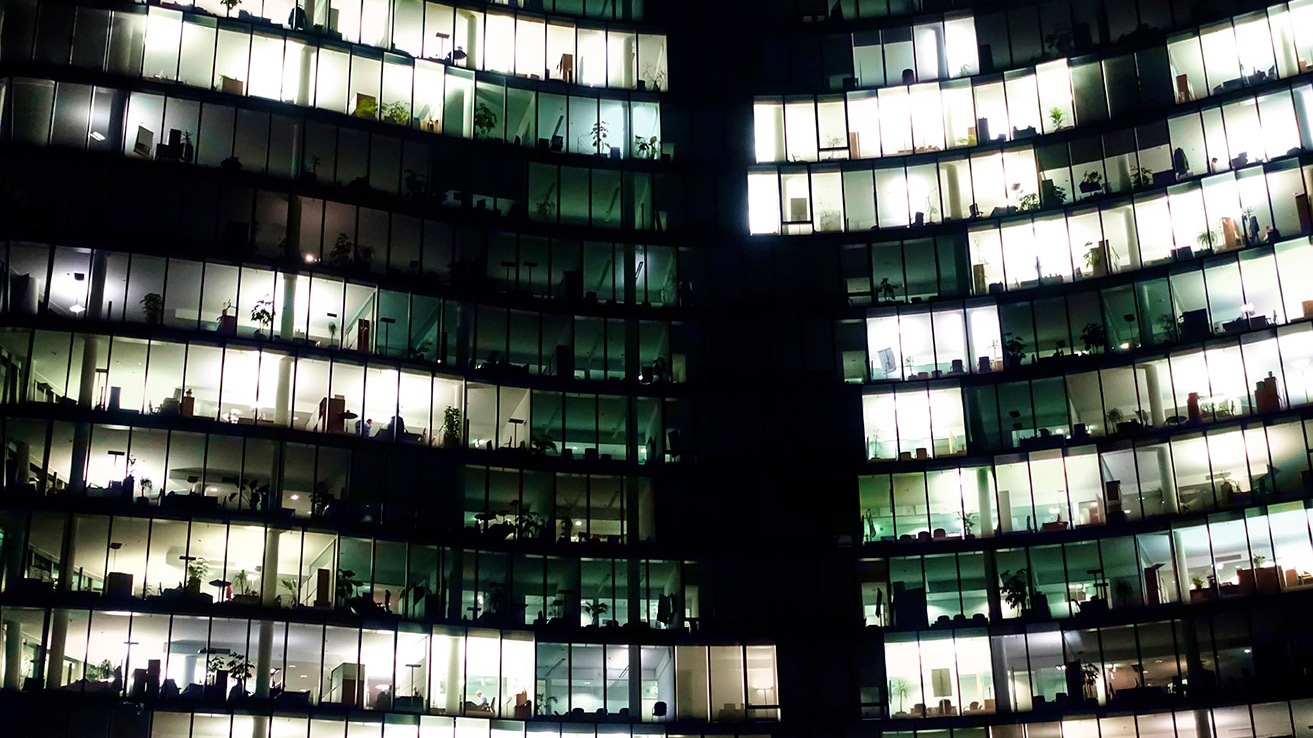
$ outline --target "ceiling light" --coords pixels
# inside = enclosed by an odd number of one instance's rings
[[[304,260],[307,264],[311,264],[316,261],[316,257],[313,254],[307,253],[304,256]]]
[[[90,138],[98,142],[101,142],[105,140],[105,136],[97,131],[93,131],[89,134],[89,138]]]
[[[293,494],[289,496],[292,501],[296,501],[300,499],[300,498],[299,494]]]
[[[74,304],[69,310],[75,315],[79,315],[85,312],[85,308],[79,304]]]

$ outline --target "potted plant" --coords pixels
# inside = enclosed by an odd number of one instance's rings
[[[1040,199],[1038,194],[1032,193],[1028,193],[1021,196],[1018,202],[1017,210],[1023,212],[1040,209]]]
[[[410,107],[406,102],[397,102],[385,104],[382,109],[382,116],[383,120],[402,126],[408,126],[411,120]]]
[[[357,243],[355,247],[355,255],[354,262],[356,266],[362,269],[368,269],[372,263],[373,247],[362,243]]]
[[[337,330],[337,325],[335,321],[330,321],[328,325],[328,329],[330,334],[330,346],[335,345],[335,337]]]
[[[1089,195],[1097,194],[1103,191],[1103,176],[1100,172],[1091,170],[1085,173],[1079,187],[1082,194]]]
[[[313,182],[317,181],[317,170],[321,163],[321,158],[313,154],[311,157],[311,166],[309,170],[302,169],[301,177],[304,181]]]
[[[555,705],[559,703],[559,698],[554,695],[546,695],[539,693],[536,697],[534,708],[535,715],[544,716],[552,716]]]
[[[1064,111],[1060,108],[1055,106],[1049,112],[1049,117],[1052,124],[1052,128],[1055,130],[1061,129],[1064,123],[1065,117]]]
[[[660,155],[660,142],[658,136],[653,136],[646,138],[639,136],[635,136],[634,149],[636,158],[649,159],[657,159]]]
[[[1084,697],[1088,700],[1094,700],[1097,696],[1096,686],[1100,671],[1098,665],[1090,662],[1082,662],[1081,669],[1081,674]]]
[[[600,120],[591,127],[589,133],[592,146],[596,155],[601,156],[605,156],[610,146],[607,146],[608,126],[606,121]]]
[[[1027,568],[1021,568],[1014,572],[1006,570],[1000,574],[1000,594],[1009,607],[1022,613],[1027,609],[1030,602],[1030,593],[1029,574]]]
[[[1045,180],[1044,196],[1042,206],[1051,208],[1060,206],[1066,202],[1067,196],[1065,188],[1054,183],[1050,180]]]
[[[979,518],[978,513],[970,512],[959,512],[955,514],[960,522],[963,532],[965,538],[974,538],[974,529],[978,522]]]
[[[1005,333],[1004,352],[1004,362],[1006,368],[1016,368],[1020,366],[1024,360],[1026,351],[1026,345],[1024,340],[1019,336],[1011,332]]]
[[[1137,167],[1132,169],[1131,174],[1131,180],[1132,188],[1137,190],[1149,187],[1153,184],[1153,174],[1149,169],[1142,167]]]
[[[1107,270],[1106,259],[1106,252],[1101,241],[1097,246],[1091,241],[1086,243],[1087,249],[1083,257],[1084,265],[1091,277],[1097,277],[1104,276]]]
[[[270,330],[270,338],[272,334],[271,328],[274,317],[273,310],[273,302],[271,296],[267,295],[255,303],[250,312],[250,320],[263,327],[256,332],[257,337],[263,336],[263,330]]]
[[[473,118],[473,124],[476,134],[476,138],[486,138],[490,136],[492,131],[496,127],[498,118],[495,112],[485,103],[480,102],[476,107]]]
[[[322,481],[316,483],[311,495],[311,514],[314,519],[322,518],[326,512],[333,499],[326,483]]]
[[[461,411],[453,406],[449,406],[444,411],[441,430],[442,438],[442,448],[458,448],[461,440]]]
[[[229,300],[225,302],[217,322],[217,332],[226,335],[236,335],[237,329],[237,316],[233,311],[233,301]]]
[[[602,617],[608,612],[609,606],[607,603],[597,599],[583,603],[582,608],[585,614],[589,615],[593,626],[600,626]]]
[[[1107,335],[1105,326],[1100,322],[1087,323],[1082,329],[1081,336],[1085,352],[1089,354],[1094,354],[1101,353],[1105,350],[1107,343]]]
[[[207,656],[206,663],[207,684],[204,689],[205,697],[209,699],[223,699],[227,692],[228,672],[227,667],[228,659],[227,654],[217,653],[211,653]]]
[[[904,713],[904,704],[910,693],[910,686],[906,679],[900,678],[895,678],[890,680],[888,684],[889,694],[889,699],[898,699],[898,713]]]
[[[404,187],[408,196],[415,199],[419,199],[424,196],[426,187],[426,179],[424,175],[412,169],[406,169],[404,175]]]
[[[110,681],[113,677],[114,667],[110,661],[106,659],[97,664],[86,663],[84,669],[84,678],[90,681]]]
[[[219,0],[220,4],[224,6],[229,14],[231,14],[232,10],[242,3],[242,0]]]
[[[535,211],[540,220],[547,221],[555,221],[556,205],[550,193],[535,205]]]
[[[1000,593],[1009,606],[1018,611],[1025,617],[1040,615],[1048,616],[1048,607],[1047,598],[1041,593],[1035,591],[1031,578],[1031,574],[1027,568],[1021,568],[1014,572],[1005,571],[1000,574]]]
[[[157,325],[162,323],[164,312],[164,302],[161,294],[152,292],[144,295],[140,301],[145,319],[148,324],[153,324]]]
[[[1217,233],[1209,228],[1197,234],[1196,241],[1201,251],[1213,249],[1218,240]]]
[[[355,245],[345,233],[339,233],[330,253],[330,259],[333,265],[340,267],[349,265],[354,260],[355,254]]]
[[[1174,342],[1178,338],[1180,323],[1179,319],[1173,314],[1159,314],[1158,319],[1159,327],[1164,334],[1164,342]]]
[[[339,607],[345,607],[349,606],[349,601],[355,598],[360,587],[364,586],[364,583],[355,578],[356,574],[353,570],[347,569],[340,569],[337,571],[336,588],[337,603]]]
[[[196,558],[186,563],[186,580],[183,588],[185,593],[192,596],[200,596],[202,583],[209,570],[208,563],[204,558]]]
[[[246,696],[244,684],[254,674],[254,664],[243,655],[233,655],[228,658],[224,665],[224,669],[231,678],[237,683],[227,697],[231,699],[238,699]]]
[[[377,101],[371,97],[361,95],[358,97],[353,116],[371,120],[377,119],[379,108]]]
[[[281,589],[286,592],[286,600],[283,599],[284,595],[279,595],[277,599],[280,604],[292,609],[297,606],[299,597],[299,589],[297,580],[289,578],[280,580],[279,584]]]
[[[1260,554],[1252,557],[1253,568],[1249,571],[1252,578],[1255,591],[1261,594],[1277,593],[1280,589],[1280,570],[1277,566],[1269,567],[1264,566],[1268,557]],[[1243,576],[1240,583],[1244,583]]]
[[[254,587],[249,575],[244,569],[233,576],[232,583],[234,594],[231,600],[234,604],[259,605],[259,595]]]

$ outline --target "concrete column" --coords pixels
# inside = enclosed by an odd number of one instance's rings
[[[987,598],[990,621],[996,621],[1001,620],[1003,611],[1000,589],[997,584],[999,580],[996,556],[996,551],[986,551],[983,556]]]
[[[463,696],[460,692],[458,685],[462,683],[461,673],[462,661],[462,649],[458,646],[459,640],[452,640],[448,653],[446,668],[446,703],[445,707],[448,715],[461,715]]]
[[[19,487],[27,483],[31,475],[31,453],[30,446],[27,442],[15,440],[11,442],[14,448],[14,461],[9,473],[8,483],[14,487]]]
[[[1306,148],[1313,147],[1313,112],[1311,108],[1309,95],[1295,94],[1293,98],[1295,107],[1295,116],[1300,135],[1301,143]]]
[[[1164,446],[1159,446],[1155,452],[1156,469],[1161,488],[1164,508],[1166,513],[1174,515],[1179,512],[1179,497],[1168,449]]]
[[[1012,705],[1011,692],[1012,684],[1007,667],[1007,659],[1002,645],[1004,642],[1002,638],[991,638],[991,663],[994,688],[995,714],[1005,714],[1012,711]]]
[[[1162,393],[1159,369],[1156,365],[1151,363],[1143,365],[1145,377],[1145,391],[1148,396],[1149,404],[1150,423],[1154,427],[1160,428],[1165,426],[1166,421],[1162,398]]]
[[[261,568],[260,591],[261,603],[266,608],[275,608],[278,594],[278,564],[280,535],[276,529],[269,529],[266,537]],[[271,685],[272,653],[274,634],[274,625],[271,620],[260,621],[255,676],[255,697],[268,697]]]
[[[628,692],[629,714],[631,718],[637,718],[641,720],[643,716],[642,693],[642,675],[641,646],[632,643],[628,648],[628,666],[627,670],[628,678]]]
[[[291,340],[295,338],[296,319],[295,308],[295,297],[298,280],[298,274],[290,273],[285,275],[282,281],[283,286],[281,304],[281,311],[278,337],[284,340]]]
[[[102,320],[107,317],[104,304],[105,280],[107,269],[107,252],[103,250],[93,252],[89,277],[89,291],[85,317],[90,320]]]
[[[26,528],[26,521],[25,516],[17,514],[5,514],[0,520],[3,525],[4,536],[3,557],[3,569],[0,573],[0,588],[7,590],[14,588],[23,576],[23,563],[25,558],[26,548],[22,535]]]
[[[69,613],[65,610],[52,610],[50,632],[47,642],[47,674],[45,686],[50,689],[62,687],[63,666],[69,622]],[[57,584],[57,593],[69,593],[75,591],[72,586],[75,573],[74,561],[77,555],[79,532],[79,523],[76,516],[70,514],[65,521],[63,538],[59,566],[59,580]]]
[[[285,427],[289,426],[293,418],[291,397],[292,387],[292,372],[293,360],[291,356],[284,356],[279,359],[277,393],[275,399],[275,423],[280,426]]]
[[[95,382],[99,342],[96,336],[87,335],[80,337],[83,347],[83,353],[78,382],[78,406],[90,409],[94,406]],[[73,489],[81,489],[85,487],[85,475],[90,443],[90,424],[80,423],[75,425],[70,464],[69,487]]]
[[[62,687],[63,666],[69,621],[68,611],[56,609],[51,611],[49,634],[46,651],[47,659],[45,685],[46,689],[54,689]]]
[[[277,384],[274,404],[275,408],[275,424],[284,427],[290,425],[292,418],[292,373],[293,359],[289,356],[284,356],[279,359]],[[295,312],[295,296],[298,277],[294,274],[287,274],[283,281],[282,303],[278,333],[278,337],[284,340],[292,340],[295,336],[296,317]],[[289,242],[291,232],[289,227]]]
[[[4,663],[3,688],[7,690],[21,690],[21,625],[18,619],[8,619],[3,622],[4,634]]]
[[[990,472],[988,468],[983,466],[976,469],[976,483],[978,499],[979,516],[978,525],[980,537],[993,537],[995,530],[993,520],[993,496],[991,492],[991,485],[989,484]]]
[[[965,211],[963,207],[961,183],[958,166],[949,166],[944,169],[947,175],[944,200],[947,211],[943,214],[944,218],[960,219],[965,217]]]
[[[1172,548],[1171,552],[1177,587],[1178,602],[1189,602],[1189,590],[1192,586],[1187,573],[1187,568],[1183,545],[1180,531],[1173,531],[1171,536]],[[1193,658],[1198,659],[1197,642]]]
[[[26,546],[19,537],[18,531],[23,530],[25,521],[21,518],[14,516],[5,516],[5,545],[3,549],[3,576],[0,581],[5,589],[11,589],[22,578],[22,567]],[[21,688],[21,622],[15,618],[4,620],[4,662],[3,687],[8,690],[17,690]]]
[[[952,72],[948,67],[945,32],[940,24],[935,24],[930,26],[934,39],[937,57],[937,72],[938,78],[942,80],[947,79],[951,76]]]
[[[1130,264],[1130,269],[1139,269],[1142,263],[1137,234],[1134,219],[1127,215],[1122,215],[1122,223],[1126,239],[1126,247]]]

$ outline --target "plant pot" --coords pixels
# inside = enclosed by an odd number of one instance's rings
[[[237,331],[237,316],[224,314],[219,317],[216,332],[225,335],[236,335]]]

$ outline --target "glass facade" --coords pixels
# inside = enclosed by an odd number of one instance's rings
[[[0,736],[94,738],[1313,738],[1313,644],[1305,624],[1313,573],[1313,0],[104,0],[0,0]]]

